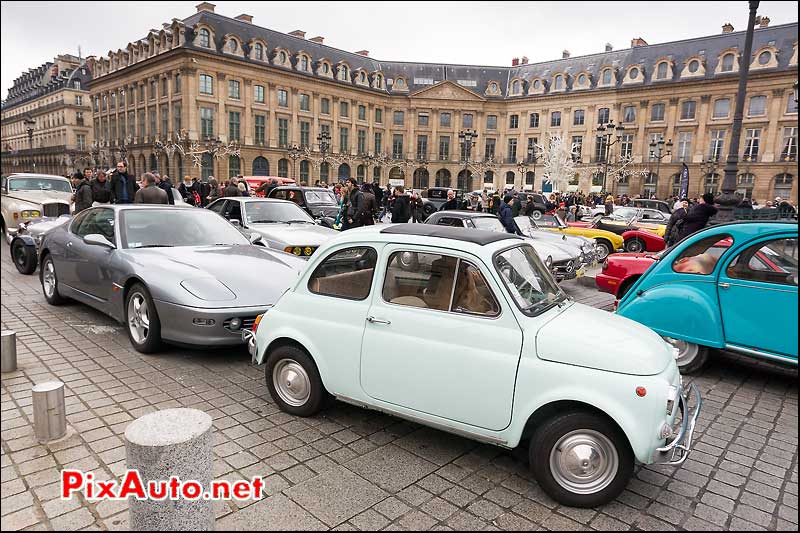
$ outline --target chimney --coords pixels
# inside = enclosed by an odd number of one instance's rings
[[[613,46],[609,43],[606,43],[605,48],[605,52],[610,52],[613,50]]]
[[[312,38],[309,40],[312,42],[314,42],[319,44],[323,44],[324,39],[325,38],[321,36],[317,36]]]
[[[523,56],[521,59],[520,64],[523,65],[527,65],[529,60],[530,59],[526,56]]]
[[[305,32],[301,30],[296,30],[291,32],[290,31],[289,35],[303,39],[305,38]]]
[[[204,2],[199,4],[196,7],[197,12],[200,12],[205,11],[213,13],[216,5],[208,2]]]
[[[356,54],[361,55],[365,57],[368,57],[369,55],[369,51],[367,50],[363,50],[355,52]]]
[[[725,33],[732,33],[734,30],[734,26],[730,23],[725,23],[722,27],[722,32]]]
[[[759,20],[758,19],[759,24],[759,28],[767,28],[770,22],[770,21],[769,17],[765,16],[761,16]]]
[[[568,59],[570,56],[570,52],[567,50],[563,50],[562,53],[562,59]]]
[[[512,59],[512,65],[510,66],[518,66],[519,64],[519,58],[515,57],[513,58]]]
[[[633,48],[643,46],[647,46],[648,44],[645,40],[640,37],[636,38],[631,39],[631,48]]]
[[[236,15],[235,19],[243,22],[249,23],[252,23],[253,17],[252,15],[245,14],[241,14],[237,16]]]

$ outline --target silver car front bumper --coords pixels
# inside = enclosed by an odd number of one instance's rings
[[[701,410],[702,404],[702,399],[697,387],[693,384],[690,388],[684,391],[679,397],[679,405],[682,415],[682,419],[681,426],[675,438],[664,446],[657,448],[653,456],[653,463],[676,466],[681,464],[686,461],[691,451],[692,438],[696,422]],[[695,400],[695,407],[693,412],[689,406],[689,396],[692,392]]]

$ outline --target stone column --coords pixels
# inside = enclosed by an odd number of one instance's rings
[[[782,106],[785,89],[784,88],[773,89],[767,105],[767,117],[771,118],[768,125],[764,130],[763,134],[764,144],[763,156],[758,159],[763,162],[780,162],[780,158],[782,147],[782,127],[778,122],[777,117],[782,117]],[[788,97],[793,98],[792,94]]]

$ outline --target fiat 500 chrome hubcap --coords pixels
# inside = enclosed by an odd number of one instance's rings
[[[48,297],[52,297],[54,293],[55,289],[56,279],[53,264],[51,260],[48,260],[45,265],[43,275],[43,280],[45,292]]]
[[[293,360],[287,359],[283,359],[276,364],[273,370],[273,383],[278,394],[283,401],[292,406],[297,407],[304,405],[308,401],[311,391],[311,387],[310,380],[306,372],[300,364]]]
[[[554,446],[550,455],[550,468],[556,482],[569,491],[578,494],[592,494],[600,491],[607,487],[613,480],[618,470],[618,455],[614,446],[606,436],[598,432],[590,430],[576,430],[562,437]]]
[[[143,295],[137,292],[130,298],[128,306],[128,319],[130,332],[135,342],[140,344],[146,341],[149,330],[149,311],[147,303]]]

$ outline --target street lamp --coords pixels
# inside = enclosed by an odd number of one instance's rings
[[[660,164],[662,159],[671,154],[672,149],[674,145],[671,139],[665,144],[663,136],[660,136],[658,140],[653,139],[649,144],[650,149],[649,153],[651,160],[654,159],[657,161],[656,167],[656,176],[660,176]],[[666,146],[666,152],[662,153],[664,148]]]
[[[608,124],[601,124],[596,128],[598,133],[597,138],[599,142],[603,143],[603,157],[604,167],[602,189],[603,187],[603,192],[606,192],[606,178],[607,174],[610,150],[611,146],[619,143],[625,130],[624,125],[615,125],[611,119]],[[611,143],[611,139],[615,134],[616,129],[616,140]]]
[[[296,181],[298,177],[296,171],[296,163],[301,154],[301,150],[299,146],[295,143],[290,146],[287,150],[287,155],[292,161],[292,168],[293,177]]]
[[[35,120],[30,118],[23,120],[26,127],[26,131],[28,135],[29,143],[29,147],[32,153],[30,154],[34,172],[35,172],[35,167],[36,163],[33,157],[33,145],[32,141],[35,124]]]
[[[326,163],[326,156],[328,151],[330,147],[330,142],[331,138],[329,133],[326,131],[322,131],[318,134],[317,139],[319,146],[320,152],[322,155],[320,162],[320,181],[322,180],[321,173],[322,164]]]
[[[533,164],[534,184],[535,182],[535,170],[538,157],[536,156],[534,147],[532,146],[527,149],[527,158],[517,163],[517,168],[521,175],[523,188],[524,189],[526,182],[526,176],[528,169],[528,164],[531,163]]]
[[[478,133],[473,130],[469,129],[465,131],[460,131],[458,136],[461,147],[461,158],[463,163],[467,163],[471,161],[471,149],[475,146]]]

